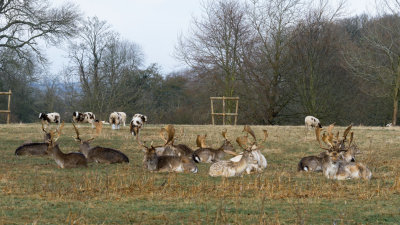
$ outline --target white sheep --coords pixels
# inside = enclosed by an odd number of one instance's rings
[[[94,128],[95,116],[95,114],[91,112],[83,112],[85,113],[77,112],[73,112],[73,114],[72,118],[73,122],[78,123],[90,123],[92,124],[92,128]]]
[[[116,129],[120,129],[120,125],[123,121],[123,118],[120,112],[114,112],[110,114],[109,118],[109,122],[111,125],[113,130]],[[124,112],[125,116],[127,115]]]
[[[320,121],[316,117],[310,116],[306,116],[305,119],[305,125],[306,129],[310,129],[308,128],[311,127],[313,128],[318,126],[318,127],[322,128]]]

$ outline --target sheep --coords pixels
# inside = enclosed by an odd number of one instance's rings
[[[120,129],[120,124],[123,123],[125,127],[126,114],[122,112],[114,112],[110,114],[109,118],[109,122],[112,126],[112,129]]]
[[[138,136],[139,134],[139,130],[147,120],[147,116],[140,114],[135,114],[132,119],[130,123],[130,133],[134,136]]]
[[[305,119],[305,126],[307,130],[311,125],[312,128],[317,127],[322,128],[320,121],[316,117],[310,116],[306,116]]]
[[[90,123],[92,124],[92,128],[95,128],[94,124],[95,120],[95,114],[91,112],[83,112],[85,113],[78,112],[74,112],[72,117],[72,121],[76,123]]]
[[[52,112],[54,113],[39,113],[39,119],[40,119],[45,122],[50,123],[56,123],[60,125],[61,119],[60,114],[56,112]]]

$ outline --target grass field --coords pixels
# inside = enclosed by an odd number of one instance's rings
[[[338,181],[328,180],[320,173],[311,173],[297,172],[297,164],[302,157],[309,155],[316,155],[321,152],[311,130],[305,140],[304,126],[252,126],[259,139],[263,138],[262,129],[267,129],[270,135],[265,143],[259,142],[263,153],[268,161],[268,167],[263,173],[231,178],[214,178],[208,176],[209,164],[199,164],[199,174],[150,173],[142,168],[143,152],[130,135],[127,127],[117,131],[111,130],[109,126],[104,127],[102,134],[94,140],[92,145],[100,145],[118,149],[127,154],[130,160],[130,164],[118,165],[91,164],[85,169],[59,169],[53,159],[45,157],[15,157],[14,150],[26,140],[42,141],[41,124],[25,124],[0,125],[0,151],[3,155],[0,159],[0,224],[400,224],[400,128],[354,127],[355,139],[363,154],[358,155],[357,161],[362,162],[372,170],[373,177],[370,181],[356,180]],[[177,131],[184,127],[184,135],[176,142],[187,144],[194,148],[197,134],[208,133],[207,144],[217,148],[222,142],[221,132],[224,126],[184,126],[176,125]],[[59,140],[61,150],[65,152],[78,151],[78,145],[73,139],[74,132],[71,124],[66,124],[62,136]],[[163,144],[157,133],[163,125],[145,125],[140,138],[148,143]],[[241,133],[243,126],[225,126],[228,130],[228,137],[233,142]],[[89,138],[93,131],[88,125],[80,128],[83,138]],[[343,131],[345,127],[336,127],[335,131]]]

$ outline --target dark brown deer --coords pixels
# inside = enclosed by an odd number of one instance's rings
[[[72,168],[83,167],[87,167],[87,161],[85,157],[82,153],[75,152],[66,154],[61,151],[58,144],[56,142],[59,137],[55,137],[54,132],[50,130],[50,139],[48,142],[48,147],[47,151],[53,158],[57,164],[60,168]]]
[[[42,120],[42,130],[44,133],[44,142],[42,142],[26,143],[18,147],[15,151],[15,155],[17,156],[30,155],[39,156],[43,156],[48,155],[47,149],[48,147],[48,142],[50,139],[50,132],[45,129],[44,127],[44,123]],[[64,122],[62,122],[62,124],[56,129],[56,133],[58,133],[58,135],[61,135],[61,131],[64,126]]]
[[[194,153],[196,160],[198,156],[199,162],[210,163],[211,163],[223,160],[227,153],[233,155],[238,155],[235,151],[233,146],[226,136],[227,131],[225,128],[222,132],[222,137],[223,135],[224,140],[223,144],[217,149],[207,147],[205,143],[205,138],[206,140],[207,135],[198,135],[196,141],[196,143],[199,148]]]
[[[160,172],[188,172],[197,173],[198,169],[194,161],[190,158],[183,156],[174,156],[166,155],[160,156],[156,154],[156,149],[152,145],[148,147],[138,142],[141,145],[145,148],[144,151],[143,167],[149,171]]]
[[[326,152],[322,152],[317,156],[309,156],[302,158],[298,164],[298,171],[305,171],[322,172],[322,161],[325,156],[328,153],[325,151]],[[340,159],[345,161],[346,162],[355,162],[356,154],[358,154],[361,152],[355,143],[353,142],[348,151],[341,151],[340,154]],[[328,135],[333,137],[332,130],[335,124],[331,124],[328,128]]]
[[[160,156],[183,156],[188,158],[193,159],[198,163],[198,159],[194,156],[194,152],[191,148],[184,144],[175,144],[175,140],[183,136],[183,130],[182,128],[180,137],[175,137],[176,130],[175,129],[173,125],[167,125],[163,128],[161,128],[160,134],[161,138],[165,141],[164,145],[160,146],[154,147],[156,151],[156,154]],[[166,133],[166,138],[165,136]]]
[[[123,153],[117,150],[109,148],[107,148],[99,146],[92,147],[90,146],[90,142],[94,140],[94,137],[87,140],[82,140],[80,137],[79,131],[78,130],[74,123],[72,123],[76,134],[75,140],[80,143],[79,150],[83,155],[87,158],[88,162],[107,163],[107,164],[120,163],[129,163],[129,158]]]

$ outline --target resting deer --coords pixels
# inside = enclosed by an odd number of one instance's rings
[[[44,142],[42,142],[26,143],[20,146],[15,150],[15,154],[16,156],[29,155],[41,156],[48,155],[47,149],[48,147],[48,142],[50,139],[50,132],[45,130],[44,126],[44,122],[42,120],[42,130],[44,133]],[[60,126],[56,129],[56,133],[61,134],[61,131],[64,126],[64,122],[62,122],[61,126]]]
[[[138,142],[141,145],[145,148],[144,151],[143,167],[150,171],[159,172],[188,172],[197,173],[198,169],[194,161],[190,158],[183,156],[172,156],[166,155],[160,156],[156,154],[156,149],[152,145],[148,147]]]
[[[48,140],[48,150],[47,148],[48,153],[52,156],[55,161],[60,168],[72,168],[83,167],[87,167],[87,161],[84,155],[80,153],[75,152],[66,154],[61,151],[58,144],[56,142],[59,137],[59,135],[56,139],[54,136],[55,135],[53,131],[50,131],[50,140]]]
[[[184,156],[189,158],[193,158],[197,163],[198,161],[197,157],[193,155],[194,151],[191,148],[186,145],[182,144],[176,144],[174,143],[177,138],[175,136],[175,129],[173,125],[167,125],[163,128],[161,128],[160,135],[161,137],[165,142],[163,146],[160,146],[154,147],[156,151],[156,154],[160,156]],[[183,134],[183,130],[181,130],[181,137]],[[167,134],[167,138],[163,135],[166,133]]]
[[[257,162],[254,157],[252,153],[253,150],[257,149],[257,147],[255,143],[249,146],[247,146],[247,137],[238,137],[236,140],[239,145],[239,146],[243,148],[243,152],[242,156],[238,162],[234,162],[229,160],[219,161],[215,163],[212,164],[209,170],[209,175],[215,177],[215,176],[232,177],[241,175],[248,167],[251,164],[256,164]]]
[[[251,153],[256,161],[256,163],[250,163],[246,169],[246,172],[249,174],[254,171],[257,172],[262,172],[267,166],[267,161],[265,157],[258,148],[254,148],[251,152]],[[256,146],[257,146],[257,141],[254,131],[247,125],[246,124],[242,132],[246,132],[251,135],[254,141],[251,145]],[[234,162],[238,162],[241,159],[242,155],[239,155],[229,159]],[[241,143],[247,143],[247,136],[243,137],[241,137],[242,141],[239,142]],[[263,130],[264,134],[264,138],[264,142],[268,136],[267,131]]]
[[[329,179],[343,180],[348,179],[357,179],[361,178],[367,180],[371,179],[372,173],[364,164],[356,162],[348,162],[344,161],[341,152],[349,151],[353,141],[353,137],[354,133],[352,131],[350,135],[350,140],[347,140],[347,136],[352,126],[351,124],[345,131],[343,135],[342,139],[339,139],[339,134],[338,132],[335,139],[330,131],[327,136],[324,132],[322,136],[322,140],[329,148],[323,148],[320,139],[320,132],[321,128],[317,127],[316,130],[316,136],[320,146],[322,149],[326,150],[326,154],[322,157],[322,166],[323,174]]]
[[[80,137],[79,131],[78,130],[74,123],[72,123],[76,134],[75,140],[80,143],[79,150],[83,155],[87,158],[88,162],[106,163],[110,164],[117,163],[129,163],[129,158],[123,153],[119,151],[114,149],[101,147],[99,146],[91,147],[90,144],[91,141],[94,140],[94,137],[87,140],[82,140]]]
[[[210,163],[216,162],[224,159],[226,153],[233,155],[237,155],[235,151],[233,146],[226,136],[227,131],[225,128],[222,132],[222,137],[223,135],[224,140],[223,144],[217,149],[210,148],[206,146],[205,141],[205,137],[206,139],[207,135],[198,135],[197,138],[196,142],[199,149],[197,149],[194,153],[196,160],[198,156],[198,158],[199,162]]]
[[[326,152],[322,152],[317,156],[309,156],[302,158],[298,164],[298,171],[306,171],[321,172],[322,170],[322,161],[324,157],[327,153]],[[356,154],[360,154],[360,151],[356,144],[353,142],[348,151],[341,151],[340,154],[340,159],[345,161],[348,162],[355,162]],[[328,128],[328,134],[331,134],[334,126],[334,124],[331,124]]]

